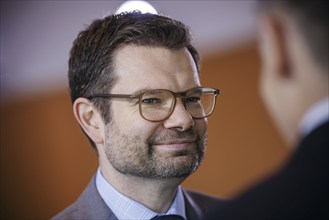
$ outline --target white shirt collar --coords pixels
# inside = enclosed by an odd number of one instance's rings
[[[326,98],[321,100],[313,105],[304,115],[300,123],[300,130],[303,137],[307,136],[309,134],[315,129],[326,122],[329,121],[329,99],[328,97]]]
[[[100,195],[107,205],[118,219],[135,219],[133,220],[140,219],[150,219],[160,214],[153,211],[141,204],[127,197],[116,190],[103,176],[99,167],[96,175],[96,187]],[[182,191],[181,187],[179,186],[173,202],[166,214],[174,214],[182,216],[186,220],[185,207],[184,197]]]

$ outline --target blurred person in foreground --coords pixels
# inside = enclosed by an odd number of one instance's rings
[[[212,219],[329,219],[329,130],[328,89],[329,85],[328,76],[328,1],[302,0],[298,1],[292,0],[279,0],[275,1],[258,1],[260,9],[259,21],[260,41],[260,50],[263,64],[261,78],[261,93],[270,113],[283,136],[287,141],[289,145],[294,146],[294,151],[287,163],[271,177],[236,197],[234,201],[223,208],[211,213],[207,218]]]
[[[152,14],[144,14],[135,12],[112,15],[95,21],[78,35],[71,50],[68,75],[74,115],[83,130],[98,153],[99,169],[85,190],[76,202],[57,215],[54,219],[186,219],[204,219],[205,214],[213,207],[221,206],[224,200],[183,189],[179,185],[198,168],[204,156],[207,131],[207,118],[213,111],[219,90],[201,86],[199,76],[199,55],[191,43],[191,37],[188,28],[182,23],[164,16]]]

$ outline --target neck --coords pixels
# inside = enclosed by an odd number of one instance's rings
[[[106,180],[118,191],[122,194],[142,204],[152,210],[158,213],[165,213],[169,209],[176,194],[177,188],[184,178],[178,178],[158,179],[146,178],[134,176],[123,174],[114,169],[108,162],[102,163],[100,160],[100,165],[102,173]]]

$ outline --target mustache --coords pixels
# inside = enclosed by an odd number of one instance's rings
[[[200,139],[199,135],[195,134],[195,132],[191,129],[184,131],[166,130],[165,130],[160,133],[153,134],[148,140],[148,143],[152,145],[153,145],[170,141],[174,140],[178,140],[182,139],[186,140],[195,141],[198,139]]]

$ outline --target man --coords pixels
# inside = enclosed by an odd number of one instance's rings
[[[182,189],[179,184],[197,169],[203,159],[206,141],[207,118],[213,111],[219,90],[201,87],[199,77],[198,53],[191,43],[189,30],[180,22],[163,16],[133,12],[114,15],[95,21],[84,31],[79,34],[71,51],[69,63],[69,80],[74,116],[98,153],[100,169],[77,201],[53,219],[150,219],[157,216],[173,214],[168,219],[203,219],[208,210],[222,204],[223,200]]]
[[[284,137],[290,145],[295,146],[293,155],[286,165],[273,176],[239,196],[232,203],[208,216],[209,219],[329,219],[329,143],[328,76],[328,1],[303,0],[299,1],[291,0],[278,0],[274,1],[259,1],[261,8],[261,13],[259,21],[260,27],[260,46],[263,65],[261,80],[261,91],[270,113]]]

